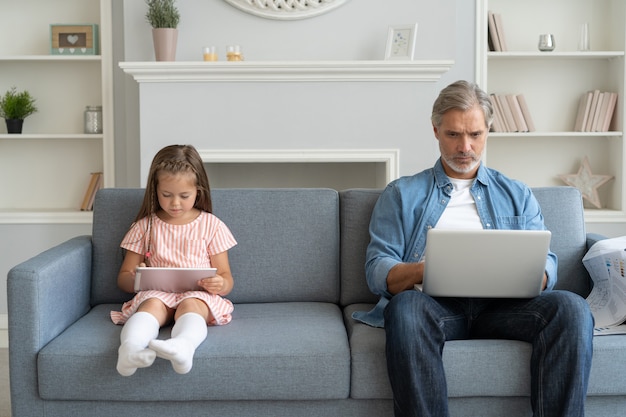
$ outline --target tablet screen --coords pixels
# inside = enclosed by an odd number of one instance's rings
[[[211,277],[216,275],[216,268],[169,268],[147,267],[138,267],[136,271],[134,287],[135,291],[156,290],[171,292],[181,292],[193,290],[203,290],[197,283],[201,279]]]

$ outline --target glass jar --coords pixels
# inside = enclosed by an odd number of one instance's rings
[[[232,45],[227,47],[227,61],[243,61],[243,56],[241,52],[241,49],[239,45]]]
[[[100,134],[103,132],[102,125],[102,106],[86,106],[84,113],[84,133],[91,134]]]
[[[218,61],[217,49],[214,45],[209,47],[204,47],[203,50],[203,60],[206,61]]]

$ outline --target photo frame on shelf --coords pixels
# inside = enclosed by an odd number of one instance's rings
[[[56,55],[95,55],[99,54],[98,24],[50,24],[51,54]]]
[[[414,60],[415,45],[418,23],[414,24],[398,25],[390,26],[388,30],[388,34],[385,55],[385,60]]]

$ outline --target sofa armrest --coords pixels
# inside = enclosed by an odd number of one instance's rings
[[[588,251],[597,241],[608,239],[607,238],[609,237],[600,234],[594,233],[587,233],[586,236],[586,245]]]
[[[9,271],[7,279],[7,291],[9,318],[9,330],[10,342],[14,342],[17,350],[32,349],[36,352],[86,313],[90,307],[90,297],[92,250],[91,236],[80,236],[60,244],[16,266]]]
[[[92,245],[90,236],[79,236],[41,253],[9,270],[7,278],[9,345],[11,384],[11,394],[15,404],[13,412],[23,406],[28,407],[28,415],[43,415],[37,384],[37,354],[43,347],[89,311],[92,261]]]

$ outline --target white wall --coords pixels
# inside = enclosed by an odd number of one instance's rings
[[[474,7],[466,1],[440,0],[436,2],[421,0],[351,0],[341,7],[327,14],[312,18],[292,21],[282,21],[260,18],[243,12],[220,0],[176,0],[181,14],[177,60],[201,60],[202,46],[217,45],[220,59],[224,59],[226,44],[240,44],[246,60],[367,60],[383,58],[389,25],[419,23],[416,59],[448,59],[454,55],[456,31],[465,32],[468,45],[473,43]],[[134,0],[124,0],[126,59],[136,61],[149,61],[154,59],[150,29],[144,18],[145,4]],[[455,5],[465,8],[466,22],[460,22],[459,28],[455,24]]]
[[[239,43],[247,60],[372,60],[383,59],[389,25],[419,23],[415,59],[452,59],[456,64],[439,83],[424,85],[405,83],[378,85],[328,85],[270,86],[250,83],[241,85],[215,84],[208,90],[200,90],[194,85],[179,85],[157,89],[142,86],[142,95],[156,101],[168,98],[151,115],[151,120],[143,120],[141,136],[138,127],[116,134],[117,162],[120,170],[125,170],[123,186],[142,185],[146,166],[156,151],[166,144],[183,142],[205,147],[202,143],[210,140],[212,149],[229,149],[233,146],[256,149],[289,148],[400,148],[400,175],[407,175],[431,165],[438,154],[429,119],[432,102],[440,89],[455,79],[474,79],[474,2],[447,0],[436,2],[409,0],[382,2],[378,0],[353,0],[330,13],[309,19],[294,21],[280,21],[260,18],[243,12],[222,1],[177,0],[181,14],[177,60],[199,62],[203,45],[216,45],[223,60],[226,45]],[[124,1],[124,55],[119,59],[129,61],[154,61],[150,29],[144,18],[145,7],[141,2]],[[138,110],[138,85],[128,76],[121,76],[125,86],[126,116]],[[174,120],[186,112],[179,104],[183,97],[189,97],[188,108],[202,109],[206,115],[202,120],[189,120],[176,127]],[[212,126],[212,121],[232,120],[233,133],[225,134]],[[138,143],[139,137],[151,136],[152,144]],[[393,105],[399,109],[393,117],[386,117]]]

